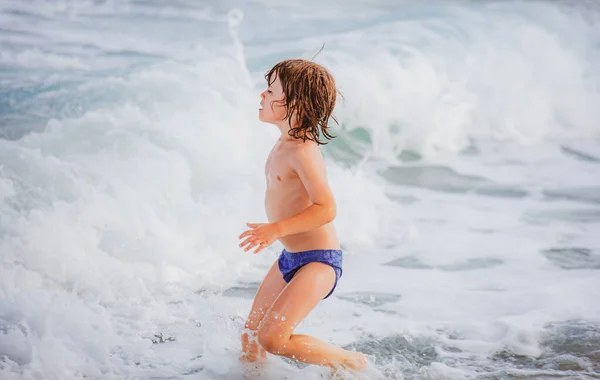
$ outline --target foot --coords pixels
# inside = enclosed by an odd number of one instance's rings
[[[262,362],[266,360],[266,352],[255,339],[249,340],[247,334],[242,335],[242,350],[241,354],[239,358],[241,362],[248,363],[257,363]]]
[[[347,351],[347,355],[343,358],[343,362],[338,365],[331,368],[332,371],[329,374],[329,380],[340,380],[347,379],[348,373],[353,374],[352,378],[360,375],[356,372],[361,372],[365,370],[368,364],[367,359],[365,355],[359,352],[355,352]]]
[[[244,352],[240,355],[239,360],[244,363],[254,363],[259,364],[265,361],[266,361],[266,352],[262,351],[259,355],[255,352],[247,353]]]
[[[244,353],[239,357],[243,369],[242,372],[242,380],[257,380],[265,378],[265,371],[268,371],[267,365],[266,354],[258,355],[251,357]]]
[[[367,359],[365,355],[359,352],[348,352],[347,356],[344,359],[342,365],[347,368],[360,371],[366,369],[367,365]]]

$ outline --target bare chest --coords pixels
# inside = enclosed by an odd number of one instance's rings
[[[288,156],[286,156],[290,153],[283,149],[275,149],[270,153],[265,166],[265,173],[267,184],[267,190],[270,191],[287,189],[289,191],[291,190],[300,183],[298,175],[290,168]]]

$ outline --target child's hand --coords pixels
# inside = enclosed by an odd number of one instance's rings
[[[275,240],[279,238],[279,231],[275,224],[265,224],[247,223],[247,226],[251,228],[240,235],[239,239],[247,237],[239,246],[242,247],[246,246],[244,251],[247,251],[257,246],[255,254],[259,252],[266,247],[272,244]]]

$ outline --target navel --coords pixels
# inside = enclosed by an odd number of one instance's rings
[[[278,174],[277,179],[277,180],[281,181],[281,178]]]

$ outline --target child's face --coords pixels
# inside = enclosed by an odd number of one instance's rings
[[[277,75],[275,79],[267,89],[261,93],[261,108],[259,108],[259,120],[270,123],[277,124],[281,123],[285,118],[287,112],[285,107],[282,102],[285,98],[279,77]]]

